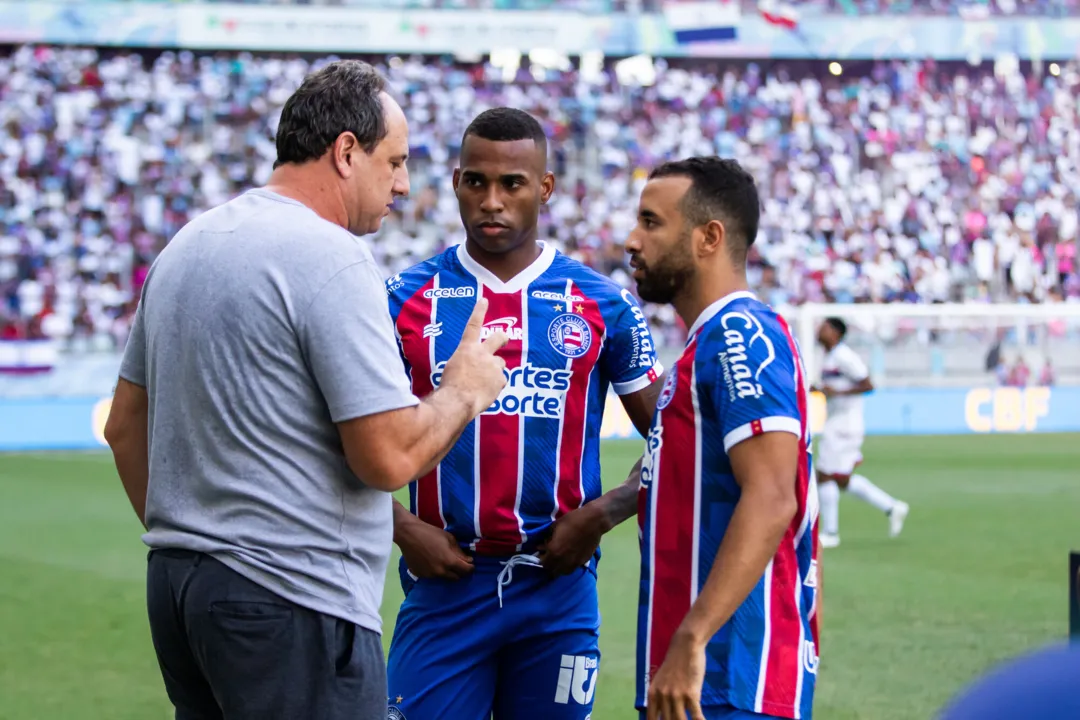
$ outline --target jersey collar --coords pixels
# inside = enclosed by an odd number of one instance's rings
[[[459,243],[457,251],[457,256],[463,267],[477,278],[484,286],[489,288],[496,293],[510,293],[519,292],[540,277],[551,265],[555,257],[556,251],[554,246],[538,241],[541,248],[541,253],[530,265],[509,281],[505,283],[498,278],[469,255],[465,242]]]
[[[688,342],[692,339],[703,326],[729,304],[740,299],[756,299],[754,293],[747,291],[736,291],[721,298],[710,305],[702,312],[692,326],[688,334]]]

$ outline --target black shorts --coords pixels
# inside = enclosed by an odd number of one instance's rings
[[[147,599],[151,635],[168,695],[176,709],[176,720],[385,720],[387,715],[386,672],[380,635],[344,620],[298,606],[253,583],[210,556],[188,550],[152,550],[148,558]]]

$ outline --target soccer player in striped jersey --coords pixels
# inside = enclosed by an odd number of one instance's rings
[[[613,388],[638,430],[646,434],[662,381],[647,323],[633,296],[610,280],[537,240],[538,212],[554,191],[554,176],[546,170],[546,137],[537,121],[524,112],[500,107],[479,115],[466,131],[453,181],[465,230],[465,242],[388,280],[389,304],[415,394],[423,396],[439,384],[441,369],[457,345],[477,297],[489,299],[485,332],[502,331],[510,340],[498,353],[506,360],[508,384],[496,402],[467,429],[438,466],[410,486],[410,509],[395,506],[395,540],[402,552],[402,582],[407,596],[398,615],[388,663],[390,718],[476,720],[583,720],[591,714],[599,662],[596,576],[599,544],[603,533],[637,512],[637,468],[625,484],[601,494],[599,432],[608,388]]]
[[[642,468],[639,513],[642,549],[638,650],[637,706],[647,720],[728,720],[758,718],[811,718],[818,654],[817,494],[811,467],[807,383],[799,349],[785,321],[748,291],[745,258],[759,228],[759,198],[753,179],[733,159],[695,158],[661,165],[652,172],[640,198],[638,223],[626,243],[641,299],[672,305],[690,329],[684,353],[667,375],[649,434]]]

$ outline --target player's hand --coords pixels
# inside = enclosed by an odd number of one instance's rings
[[[701,707],[701,694],[704,681],[706,661],[705,644],[697,642],[680,629],[674,635],[664,661],[649,685],[647,701],[647,720],[685,720],[688,716],[692,720],[705,720]]]
[[[506,334],[497,331],[481,344],[480,339],[488,304],[487,298],[480,297],[477,302],[463,333],[459,346],[447,363],[442,374],[441,386],[455,389],[464,395],[473,411],[471,415],[476,416],[491,406],[506,384],[505,361],[496,354],[508,341]]]
[[[545,569],[555,577],[568,574],[584,566],[592,558],[598,547],[604,533],[605,525],[604,520],[596,506],[590,503],[569,512],[558,519],[554,524],[550,533],[539,547],[539,557]]]
[[[409,571],[418,578],[437,578],[449,580],[458,580],[470,574],[474,568],[472,559],[462,551],[453,535],[418,519],[396,530],[396,540]]]

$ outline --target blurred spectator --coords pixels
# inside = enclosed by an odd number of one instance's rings
[[[761,231],[751,257],[751,283],[773,304],[809,302],[1051,302],[1080,300],[1076,258],[1078,220],[1075,188],[1080,187],[1080,72],[1067,64],[1059,77],[1001,76],[965,66],[890,61],[849,68],[837,79],[813,64],[719,66],[709,61],[658,62],[657,84],[646,88],[620,86],[610,68],[598,79],[525,67],[508,83],[501,69],[434,58],[372,58],[388,76],[410,119],[414,195],[395,211],[373,246],[388,275],[463,239],[450,179],[463,129],[476,113],[496,105],[519,106],[540,118],[551,138],[551,161],[560,183],[543,219],[545,240],[630,287],[621,242],[635,222],[636,199],[650,167],[671,157],[715,153],[738,158],[759,179],[764,203]],[[122,344],[147,270],[167,239],[192,217],[269,177],[277,110],[317,60],[236,53],[167,52],[160,55],[25,46],[0,59],[0,334],[60,338],[82,348]],[[684,332],[669,307],[647,307],[660,343],[680,343]]]
[[[1017,358],[1015,364],[1009,373],[1007,385],[1020,388],[1027,386],[1030,376],[1030,371],[1022,355]]]
[[[1055,377],[1053,368],[1049,357],[1047,357],[1039,376],[1039,386],[1044,387],[1052,387],[1055,383]]]
[[[1007,386],[1011,384],[1010,372],[1004,359],[1002,357],[994,369],[996,381],[999,386]]]

